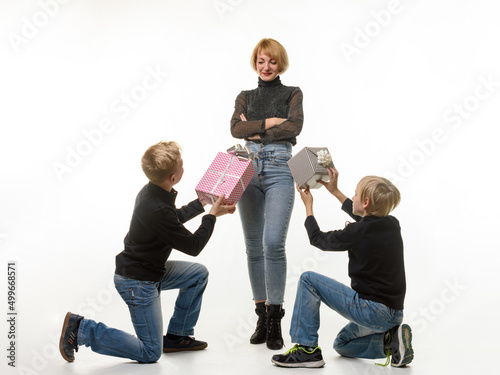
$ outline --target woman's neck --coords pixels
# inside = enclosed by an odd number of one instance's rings
[[[271,87],[281,85],[281,83],[280,76],[277,76],[274,80],[270,81],[264,81],[260,76],[258,79],[258,86],[261,87]]]

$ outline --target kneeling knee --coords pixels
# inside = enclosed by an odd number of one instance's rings
[[[143,359],[140,363],[153,363],[157,362],[160,358],[162,354],[162,347],[146,352]]]
[[[312,271],[306,271],[302,273],[299,280],[302,282],[310,283],[310,281],[315,274],[316,276],[316,273]]]

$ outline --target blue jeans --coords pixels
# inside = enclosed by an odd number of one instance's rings
[[[205,266],[195,263],[179,261],[167,261],[166,266],[167,270],[162,280],[158,282],[142,281],[126,278],[119,275],[114,276],[115,287],[128,306],[135,331],[137,337],[117,329],[111,328],[102,323],[86,319],[81,321],[78,333],[78,345],[90,346],[93,351],[101,354],[132,359],[142,363],[156,362],[161,356],[163,345],[163,323],[161,310],[160,293],[163,290],[180,289],[175,304],[174,312],[169,324],[167,332],[173,334],[183,336],[192,335],[201,310],[202,297],[208,281],[208,272]]]
[[[350,321],[339,333],[334,342],[334,348],[341,356],[372,359],[385,357],[384,348],[384,336],[386,331],[393,327],[402,323],[404,311],[391,309],[383,304],[360,298],[356,291],[335,280],[313,272],[305,272],[300,276],[291,324],[290,333],[293,342],[306,346],[316,347],[318,343],[318,331],[320,324],[320,307],[321,301]]]
[[[268,304],[277,305],[283,303],[285,290],[287,268],[286,264],[285,243],[295,196],[294,180],[286,162],[291,158],[292,145],[289,143],[264,145],[251,142],[246,144],[254,154],[254,162],[255,174],[238,203],[238,208],[244,232],[249,275],[254,301],[266,300]]]

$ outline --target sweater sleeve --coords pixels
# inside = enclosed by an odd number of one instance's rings
[[[172,211],[171,213],[167,213],[160,221],[159,219],[153,229],[153,230],[158,237],[172,248],[191,256],[197,256],[203,249],[208,242],[213,232],[216,220],[216,216],[209,214],[202,216],[202,221],[198,229],[193,233],[188,230],[177,218],[175,213]]]
[[[265,119],[260,120],[248,121],[242,121],[239,115],[243,114],[248,118],[247,111],[246,95],[242,91],[237,97],[235,101],[235,109],[232,116],[231,121],[231,133],[233,137],[240,139],[248,138],[256,134],[263,134],[265,131]]]
[[[353,245],[353,237],[349,225],[342,230],[338,230],[326,232],[321,231],[314,216],[311,215],[306,218],[305,225],[309,238],[310,244],[324,251],[343,251],[351,249]]]
[[[181,223],[184,223],[188,221],[197,216],[205,211],[203,206],[199,200],[195,199],[187,205],[181,207],[181,208],[177,209],[177,215]]]
[[[352,218],[357,222],[359,222],[362,218],[363,217],[353,214],[353,204],[352,200],[348,198],[349,199],[346,199],[342,205],[342,210],[348,214]]]
[[[303,94],[300,88],[296,88],[291,95],[289,105],[287,120],[280,124],[269,129],[263,134],[261,136],[262,141],[277,141],[285,139],[296,138],[302,131],[304,117],[303,114]]]

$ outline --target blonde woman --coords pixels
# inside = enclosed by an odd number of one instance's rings
[[[281,320],[284,315],[283,305],[286,279],[286,262],[285,245],[288,228],[294,202],[294,181],[287,164],[303,126],[302,92],[299,87],[284,86],[281,82],[280,75],[286,71],[289,65],[287,52],[281,44],[273,39],[266,38],[261,40],[255,47],[251,56],[251,66],[258,75],[258,85],[257,89],[242,91],[236,98],[234,112],[231,119],[231,133],[233,137],[246,140],[246,145],[254,154],[255,175],[243,195],[238,204],[245,240],[249,275],[258,318],[256,330],[249,341],[253,344],[267,343],[267,347],[274,350],[281,349],[284,345],[281,330]]]

